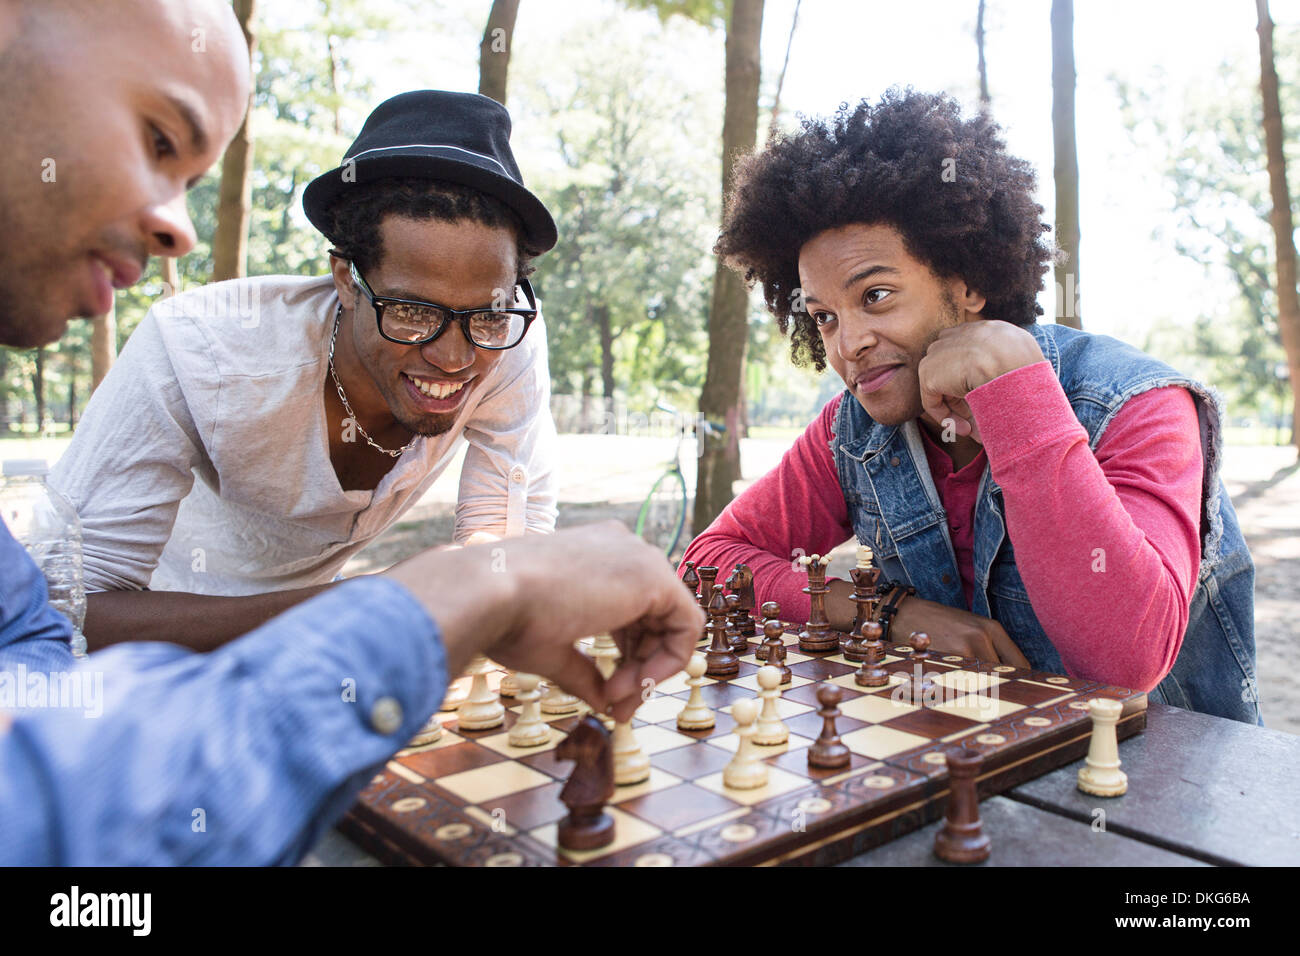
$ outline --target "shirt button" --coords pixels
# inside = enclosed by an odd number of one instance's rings
[[[522,468],[516,467],[510,472],[510,480],[515,483],[523,483],[525,476]]]
[[[403,711],[399,702],[394,697],[386,696],[376,701],[371,712],[371,726],[378,733],[385,736],[395,733],[401,726],[403,718]]]
[[[891,466],[896,467],[900,464],[900,459],[896,456],[892,457],[890,462]]]
[[[950,574],[944,573],[941,579],[944,584],[951,584],[952,578]]]

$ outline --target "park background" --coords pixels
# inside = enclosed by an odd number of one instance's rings
[[[237,275],[325,273],[327,244],[301,213],[301,192],[311,178],[336,165],[373,106],[395,93],[421,88],[481,91],[505,101],[514,119],[513,147],[528,186],[553,210],[562,238],[534,276],[548,326],[554,414],[561,433],[561,526],[607,516],[634,523],[641,501],[673,452],[677,422],[661,405],[735,426],[703,450],[688,438],[681,459],[693,501],[683,541],[776,460],[843,382],[791,366],[786,342],[759,304],[711,255],[721,209],[725,157],[800,122],[897,86],[949,92],[969,111],[988,109],[1004,129],[1010,149],[1039,170],[1038,199],[1067,257],[1040,295],[1044,317],[1120,338],[1217,387],[1229,414],[1225,476],[1257,564],[1257,632],[1262,708],[1270,726],[1300,734],[1300,679],[1292,662],[1300,627],[1300,498],[1292,383],[1300,367],[1292,214],[1300,155],[1300,0],[1087,0],[930,0],[908,3],[820,0],[232,0],[250,38],[255,83],[249,120],[224,159],[189,195],[200,244],[174,267],[155,260],[137,287],[118,293],[114,315],[73,323],[60,343],[27,352],[0,350],[0,457],[59,457],[95,386],[148,308],[174,291]],[[454,467],[397,526],[348,566],[364,572],[450,539],[456,490]],[[1272,59],[1282,140],[1268,143],[1261,79]],[[1260,17],[1273,21],[1271,56],[1261,56]],[[845,570],[850,556],[841,548],[831,572]],[[1285,228],[1270,220],[1283,195]],[[1289,168],[1291,189],[1278,193],[1278,176]]]

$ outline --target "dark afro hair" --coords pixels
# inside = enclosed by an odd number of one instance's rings
[[[498,199],[461,184],[417,178],[389,178],[375,179],[348,191],[328,211],[329,226],[325,233],[335,247],[331,254],[354,261],[363,274],[383,257],[381,224],[386,216],[395,215],[418,220],[430,219],[451,222],[470,221],[491,227],[502,227],[514,231],[518,251],[518,277],[523,278],[533,271],[532,258],[539,253],[524,242],[525,230],[518,215]]]
[[[1008,155],[997,125],[984,114],[963,121],[958,103],[948,95],[889,89],[875,107],[863,100],[855,109],[843,104],[832,119],[803,119],[801,132],[783,136],[738,164],[715,251],[751,285],[761,281],[765,302],[791,340],[791,355],[796,364],[811,362],[818,371],[825,369],[825,350],[819,333],[807,312],[795,311],[799,252],[806,242],[825,230],[856,223],[892,225],[901,234],[908,252],[941,278],[959,277],[986,297],[984,315],[1023,326],[1033,324],[1042,310],[1035,301],[1053,252],[1041,235],[1051,227],[1039,221],[1044,209],[1034,201],[1035,175],[1029,163]]]

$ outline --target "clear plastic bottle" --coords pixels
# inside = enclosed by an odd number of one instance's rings
[[[5,460],[3,466],[3,483],[0,487],[0,515],[13,535],[26,549],[46,579],[50,603],[71,620],[73,627],[72,651],[78,658],[86,655],[86,643],[82,631],[86,607],[86,602],[82,570],[82,528],[77,512],[63,495],[47,484],[48,465],[43,459]]]

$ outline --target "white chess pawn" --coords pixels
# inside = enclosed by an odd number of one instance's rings
[[[579,710],[581,703],[579,698],[565,692],[556,684],[550,681],[546,681],[546,691],[541,700],[540,709],[542,713],[554,715],[575,713]]]
[[[754,725],[758,712],[758,702],[753,699],[743,699],[732,705],[732,715],[737,723],[736,733],[739,743],[735,756],[723,769],[723,786],[735,789],[753,789],[765,786],[768,781],[768,768],[756,751],[753,741]]]
[[[612,744],[614,768],[614,780],[616,785],[623,786],[644,782],[650,775],[650,762],[633,733],[630,720],[626,722],[616,722],[613,726]]]
[[[443,731],[442,725],[438,718],[438,714],[435,713],[421,726],[409,743],[408,747],[418,747],[436,742],[441,738]]]
[[[620,654],[616,643],[610,634],[603,634],[595,637],[589,654],[603,678],[608,679],[615,671]]]
[[[505,709],[498,696],[488,685],[487,675],[493,668],[489,661],[481,655],[476,655],[471,662],[468,671],[473,677],[469,695],[457,709],[457,723],[459,729],[470,730],[483,730],[500,726],[504,723]]]
[[[507,670],[498,687],[498,692],[501,697],[508,698],[514,698],[518,695],[519,688],[516,671],[511,670]]]
[[[758,670],[757,679],[761,689],[759,695],[762,700],[762,709],[752,738],[755,745],[770,746],[788,743],[790,733],[780,717],[779,709],[781,673],[776,667],[765,665]]]
[[[694,651],[685,669],[688,676],[687,684],[691,687],[690,697],[677,718],[677,727],[682,730],[700,730],[713,728],[716,722],[714,713],[703,700],[702,690],[705,680],[704,676],[707,666],[705,655]]]
[[[541,719],[539,703],[541,696],[538,686],[541,679],[536,675],[521,673],[516,675],[517,685],[516,699],[523,703],[519,718],[509,731],[508,742],[510,746],[522,748],[540,746],[550,743],[552,729]]]
[[[455,711],[469,696],[470,684],[464,681],[462,674],[462,679],[457,679],[452,682],[439,708],[440,711]]]
[[[1082,791],[1096,796],[1111,797],[1124,794],[1127,789],[1127,776],[1120,768],[1116,728],[1116,724],[1122,712],[1122,705],[1119,701],[1100,698],[1089,701],[1089,710],[1093,725],[1086,765],[1079,770],[1077,786]]]

